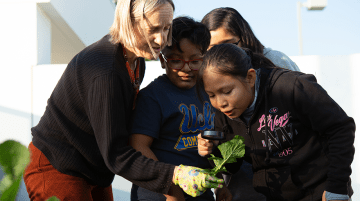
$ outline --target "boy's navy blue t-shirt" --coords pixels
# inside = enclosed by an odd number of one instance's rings
[[[196,91],[196,86],[189,89],[181,89],[174,85],[165,74],[160,76],[139,92],[135,109],[133,115],[131,131],[132,134],[142,134],[150,136],[154,138],[151,149],[160,161],[176,165],[182,164],[202,168],[212,168],[207,158],[202,157],[198,154],[197,143],[197,136],[201,130],[213,130],[214,124],[215,111],[211,105],[208,96],[204,93],[203,97],[204,103],[199,100]]]
[[[214,126],[214,119],[215,113],[209,101],[207,96],[202,97],[206,100],[203,105],[197,96],[195,87],[188,89],[180,89],[173,84],[165,74],[157,78],[146,87],[139,92],[133,117],[131,134],[142,134],[150,136],[154,138],[151,148],[159,161],[170,163],[174,165],[181,165],[179,164],[194,166],[202,168],[211,168],[208,160],[198,154],[197,145],[197,136],[201,130],[212,130]]]

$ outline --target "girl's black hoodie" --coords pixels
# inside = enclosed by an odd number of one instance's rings
[[[313,75],[276,68],[277,69],[261,69],[261,75],[259,95],[256,101],[255,111],[250,120],[248,125],[239,118],[235,120],[229,118],[219,111],[216,112],[215,121],[215,130],[223,131],[227,133],[225,142],[237,135],[245,137],[246,152],[244,159],[252,164],[254,173],[253,182],[255,190],[265,195],[268,200],[319,200],[325,190],[333,193],[353,195],[350,179],[351,169],[354,153],[355,123],[317,82]],[[240,168],[241,160],[237,163],[228,164],[226,168],[233,171]]]

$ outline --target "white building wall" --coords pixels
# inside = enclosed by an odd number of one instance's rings
[[[83,43],[78,41],[74,42],[69,40],[67,35],[58,27],[58,26],[54,25],[50,28],[52,28],[51,35],[51,64],[65,64],[69,63],[72,58],[80,51],[86,47]]]
[[[34,111],[38,111],[37,99],[44,100],[46,105],[47,98],[40,95],[48,96],[47,92],[35,91],[40,88],[36,85],[38,79],[37,77],[39,69],[49,64],[68,63],[73,56],[88,45],[98,40],[106,34],[107,34],[113,20],[114,12],[114,5],[109,1],[105,0],[101,1],[97,0],[0,0],[0,23],[1,27],[0,38],[0,59],[1,63],[0,70],[0,143],[6,140],[11,139],[16,140],[27,146],[31,140],[31,127],[38,122],[40,116]],[[51,92],[58,79],[57,75],[61,75],[62,72],[57,72],[57,65],[44,69],[50,73],[41,74],[44,85],[49,86]],[[29,200],[23,182],[16,200]],[[0,179],[2,179],[3,174],[0,168]],[[35,95],[37,100],[33,102]],[[76,27],[76,31],[72,30]]]
[[[59,14],[86,46],[87,46],[98,40],[102,37],[108,33],[109,29],[112,24],[114,17],[114,13],[115,7],[113,3],[109,0],[49,0],[54,8],[56,9]]]
[[[0,74],[0,141],[7,139],[15,139],[25,144],[29,143],[31,139],[30,134],[31,104],[31,66],[36,65],[38,60],[37,47],[38,46],[36,38],[38,33],[36,28],[38,23],[37,16],[41,16],[34,2],[26,3],[21,4],[11,3],[2,3],[0,7],[0,18],[2,30],[12,30],[10,31],[2,31],[0,35],[0,62],[1,60]],[[47,21],[38,20],[45,24]]]
[[[1,30],[7,30],[0,33],[0,57],[2,64],[0,71],[0,142],[6,139],[12,139],[20,141],[24,144],[28,144],[31,140],[30,135],[30,128],[32,124],[32,107],[31,68],[37,65],[67,63],[82,49],[106,35],[112,23],[114,14],[114,6],[110,1],[84,0],[0,0],[0,18]],[[19,124],[18,122],[28,122]]]
[[[73,56],[86,47],[86,46],[83,42],[79,37],[67,23],[51,3],[39,3],[37,4],[40,9],[43,10],[47,18],[51,23],[51,29],[49,33],[46,32],[47,36],[52,40],[48,41],[51,46],[51,50],[49,50],[51,57],[51,64],[63,64],[69,63]],[[49,62],[45,63],[40,64],[50,64]],[[42,38],[38,38],[38,40],[43,40]]]
[[[352,104],[353,100],[352,98],[353,96],[352,92],[357,80],[352,78],[353,72],[358,68],[354,67],[356,60],[352,59],[360,57],[360,54],[355,54],[353,55],[329,56],[296,56],[290,57],[299,67],[301,71],[305,73],[314,74],[319,82],[325,89],[332,98],[346,111],[348,115],[353,116]],[[359,65],[360,63],[356,64]]]
[[[37,48],[37,64],[50,64],[51,62],[51,46],[52,46],[51,42],[51,38],[52,26],[51,21],[46,14],[40,7],[36,6],[37,12],[36,20],[37,20]]]

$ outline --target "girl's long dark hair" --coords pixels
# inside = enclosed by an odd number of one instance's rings
[[[240,41],[239,45],[243,47],[248,48],[253,52],[263,54],[264,47],[254,34],[250,26],[246,20],[242,17],[238,11],[232,8],[228,7],[224,7],[222,8],[218,8],[211,11],[205,15],[201,22],[207,26],[210,31],[214,31],[221,27],[223,27],[229,32],[234,35],[239,37]]]
[[[203,103],[201,96],[201,91],[204,91],[203,76],[205,70],[210,67],[220,74],[229,75],[237,77],[242,79],[246,78],[248,70],[251,68],[255,69],[266,68],[278,68],[268,59],[262,54],[257,53],[253,53],[250,49],[237,46],[233,44],[219,44],[211,48],[204,56],[202,66],[199,70],[198,77],[196,85],[197,92],[200,99]]]

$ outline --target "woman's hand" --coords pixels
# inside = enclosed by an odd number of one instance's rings
[[[183,190],[184,192],[193,197],[199,196],[205,192],[207,188],[222,188],[223,186],[224,180],[211,176],[204,170],[196,167],[180,165],[175,167],[173,181],[175,185],[179,185]]]
[[[216,201],[231,201],[232,199],[232,195],[228,188],[224,186],[223,188],[219,188],[215,189]]]
[[[200,133],[198,136],[198,151],[199,155],[204,156],[208,155],[212,153],[212,150],[215,144],[216,147],[219,143],[219,141],[214,141],[202,138]]]

